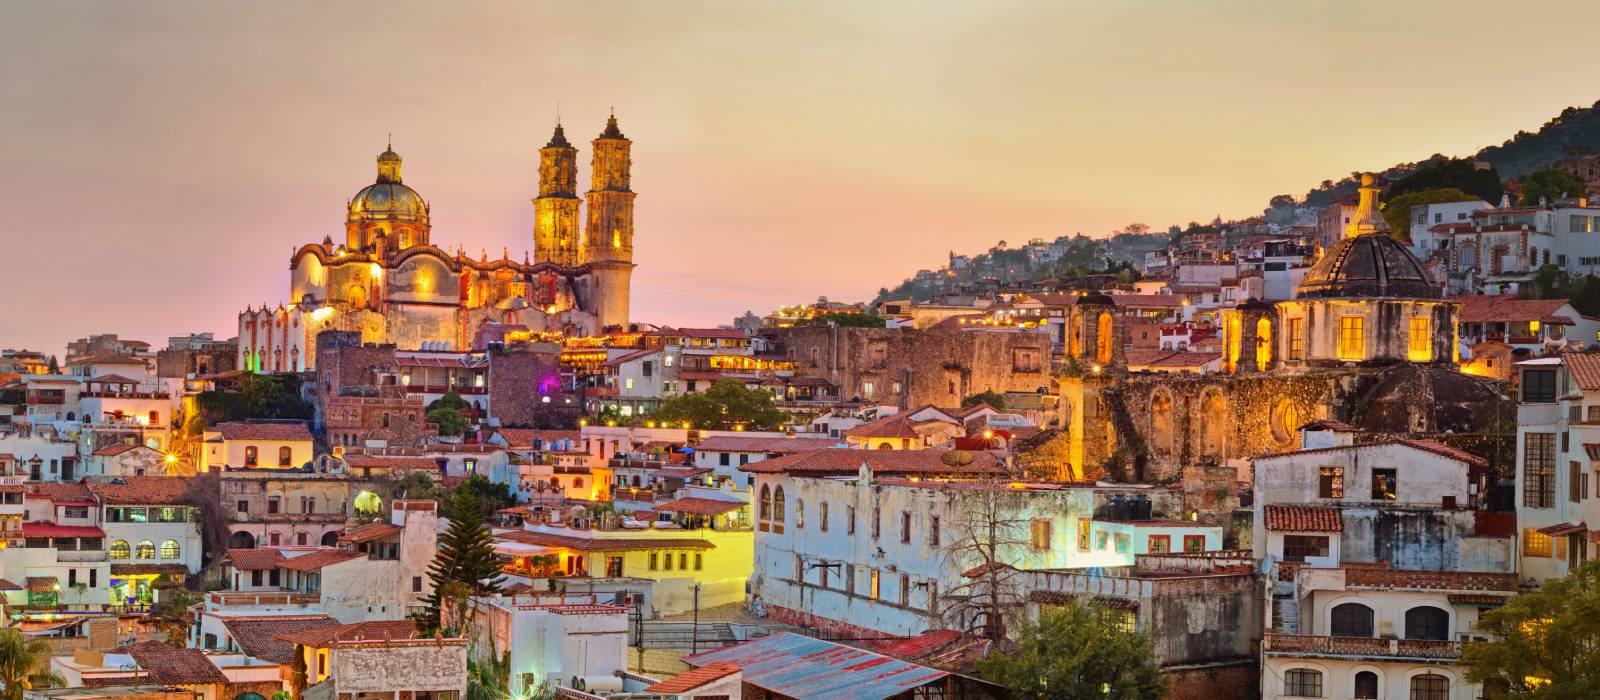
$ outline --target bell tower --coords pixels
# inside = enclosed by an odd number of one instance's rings
[[[558,121],[551,139],[540,151],[539,194],[534,200],[534,239],[535,263],[552,263],[566,267],[579,265],[582,254],[579,225],[579,213],[580,201],[576,194],[576,151],[566,139],[563,128]]]
[[[592,142],[591,189],[586,193],[587,205],[582,262],[590,265],[595,282],[593,310],[602,327],[614,325],[625,326],[628,320],[633,248],[633,208],[635,193],[630,189],[631,143],[620,130],[614,114],[609,117],[605,130]]]

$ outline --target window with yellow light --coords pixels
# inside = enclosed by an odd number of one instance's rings
[[[1431,319],[1427,317],[1414,317],[1409,320],[1408,360],[1419,362],[1424,362],[1433,360],[1432,343],[1432,328]]]
[[[1344,316],[1339,319],[1338,359],[1345,360],[1359,360],[1364,359],[1365,344],[1364,339],[1364,318],[1360,316]]]

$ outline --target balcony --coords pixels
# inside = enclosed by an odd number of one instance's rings
[[[38,395],[31,394],[27,396],[26,403],[29,405],[65,405],[65,396]]]
[[[267,513],[260,516],[267,523],[281,523],[285,522],[298,523],[343,523],[347,521],[349,516],[343,513],[302,513],[279,512],[275,513]],[[244,522],[250,522],[247,513]]]
[[[81,550],[77,551],[65,550],[58,550],[57,555],[57,561],[61,563],[102,562],[108,560],[108,553],[103,550]]]
[[[320,593],[265,592],[250,592],[218,591],[207,594],[206,601],[208,609],[215,609],[223,607],[260,607],[281,608],[287,606],[309,606],[320,605],[321,601]]]
[[[1462,643],[1448,640],[1411,640],[1370,637],[1346,637],[1286,634],[1266,632],[1262,641],[1262,650],[1264,654],[1282,656],[1313,656],[1418,660],[1422,661],[1455,660],[1461,656]]]
[[[456,386],[444,385],[421,385],[413,384],[405,386],[406,392],[416,394],[442,394],[453,392],[462,395],[479,395],[488,393],[487,387],[460,385]]]

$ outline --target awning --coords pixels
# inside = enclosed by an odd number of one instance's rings
[[[6,579],[0,578],[0,591],[18,591],[23,590],[23,587]]]
[[[1587,527],[1585,523],[1572,524],[1568,523],[1559,524],[1538,529],[1537,531],[1548,536],[1554,537],[1567,535],[1587,531]]]
[[[59,583],[57,577],[33,577],[31,576],[26,579],[27,590],[31,592],[50,592],[59,590]]]
[[[1447,596],[1449,602],[1453,605],[1468,607],[1498,607],[1504,605],[1508,598],[1503,596],[1480,594],[1451,594]]]
[[[499,542],[494,545],[493,551],[497,555],[512,557],[519,557],[540,556],[554,552],[552,548],[532,544],[515,542]]]

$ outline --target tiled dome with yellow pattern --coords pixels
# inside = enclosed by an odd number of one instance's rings
[[[348,220],[389,220],[407,222],[428,222],[428,205],[416,191],[401,182],[401,157],[390,149],[377,156],[378,176],[376,182],[360,190],[350,201],[348,208]]]

